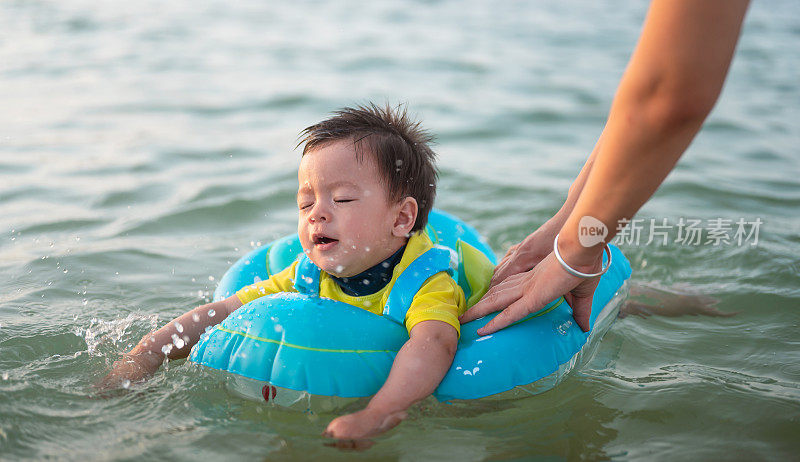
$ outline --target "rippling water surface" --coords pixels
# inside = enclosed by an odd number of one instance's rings
[[[478,460],[547,457],[578,459],[780,459],[797,456],[800,427],[800,217],[800,86],[800,7],[791,0],[753,2],[723,96],[689,153],[638,217],[676,222],[681,218],[762,221],[757,245],[646,245],[624,244],[637,282],[690,288],[719,299],[718,309],[736,316],[624,317],[612,326],[591,362],[548,393],[515,401],[454,407],[428,402],[412,411],[412,417],[363,454],[341,453],[318,436],[332,416],[287,413],[231,395],[221,383],[184,362],[173,362],[146,384],[101,398],[90,387],[117,356],[152,328],[206,300],[228,265],[255,245],[293,231],[297,132],[338,107],[369,101],[407,102],[437,136],[442,175],[437,206],[465,218],[487,236],[498,255],[554,213],[601,131],[615,87],[635,43],[646,8],[645,3],[571,1],[545,6],[515,2],[300,2],[9,1],[0,3],[0,330],[0,459],[232,459],[339,457]]]

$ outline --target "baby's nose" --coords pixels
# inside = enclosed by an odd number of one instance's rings
[[[324,222],[329,221],[330,217],[329,213],[324,207],[320,206],[314,206],[314,208],[309,216],[309,219],[312,223],[317,222]]]

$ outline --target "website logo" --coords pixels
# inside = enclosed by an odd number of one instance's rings
[[[579,220],[578,233],[578,239],[580,244],[585,247],[592,247],[603,242],[608,235],[608,229],[604,223],[598,219],[591,216],[584,216]]]

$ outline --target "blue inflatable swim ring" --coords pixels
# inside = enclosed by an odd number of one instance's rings
[[[241,307],[201,338],[191,351],[190,360],[201,365],[239,375],[278,387],[316,395],[347,397],[364,397],[374,395],[385,382],[396,354],[409,337],[403,325],[342,302],[295,293],[282,293],[257,299]],[[472,399],[495,395],[545,378],[573,363],[590,336],[598,332],[584,333],[573,321],[571,307],[560,297],[540,311],[492,335],[480,336],[475,332],[492,319],[494,314],[462,325],[458,348],[453,364],[434,394],[437,400]],[[302,251],[296,234],[251,251],[234,264],[222,278],[214,296],[215,301],[226,298],[245,286],[267,278],[292,264]],[[458,239],[468,243],[496,262],[494,254],[474,229],[452,216],[437,210],[432,210],[426,231],[437,244],[455,249]],[[612,265],[601,278],[594,295],[590,323],[594,327],[599,315],[618,293],[631,274],[630,264],[618,248],[611,246]]]

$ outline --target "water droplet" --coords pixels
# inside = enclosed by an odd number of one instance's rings
[[[177,320],[176,322],[175,320],[174,325],[178,333],[182,333],[184,330],[183,326]]]
[[[214,317],[216,313],[214,309],[210,309],[208,312],[208,316],[210,317]]]
[[[344,269],[343,265],[337,265],[336,267],[336,271],[337,273],[341,273]]]
[[[125,389],[129,389],[131,385],[131,381],[127,379],[122,382],[122,387]]]
[[[362,280],[362,283],[365,285],[369,285],[370,283],[369,279],[366,278]]]
[[[391,265],[387,262],[385,261],[381,263],[381,265],[383,268],[387,268]]]
[[[197,313],[193,313],[192,315],[192,319],[194,322],[198,322],[200,321],[200,317]]]
[[[3,372],[2,374],[2,378],[5,382],[6,381],[9,379],[9,375],[8,372]]]
[[[173,348],[173,344],[167,344],[163,346],[162,346],[161,350],[163,354],[168,355],[171,351]]]
[[[397,159],[395,163],[398,167],[403,165],[403,160],[401,159]]]
[[[208,280],[210,281],[214,281],[215,280],[214,276],[210,276],[212,275],[208,276]]]
[[[171,338],[172,338],[174,346],[179,349],[181,349],[185,346],[185,342],[176,334],[172,334]]]

